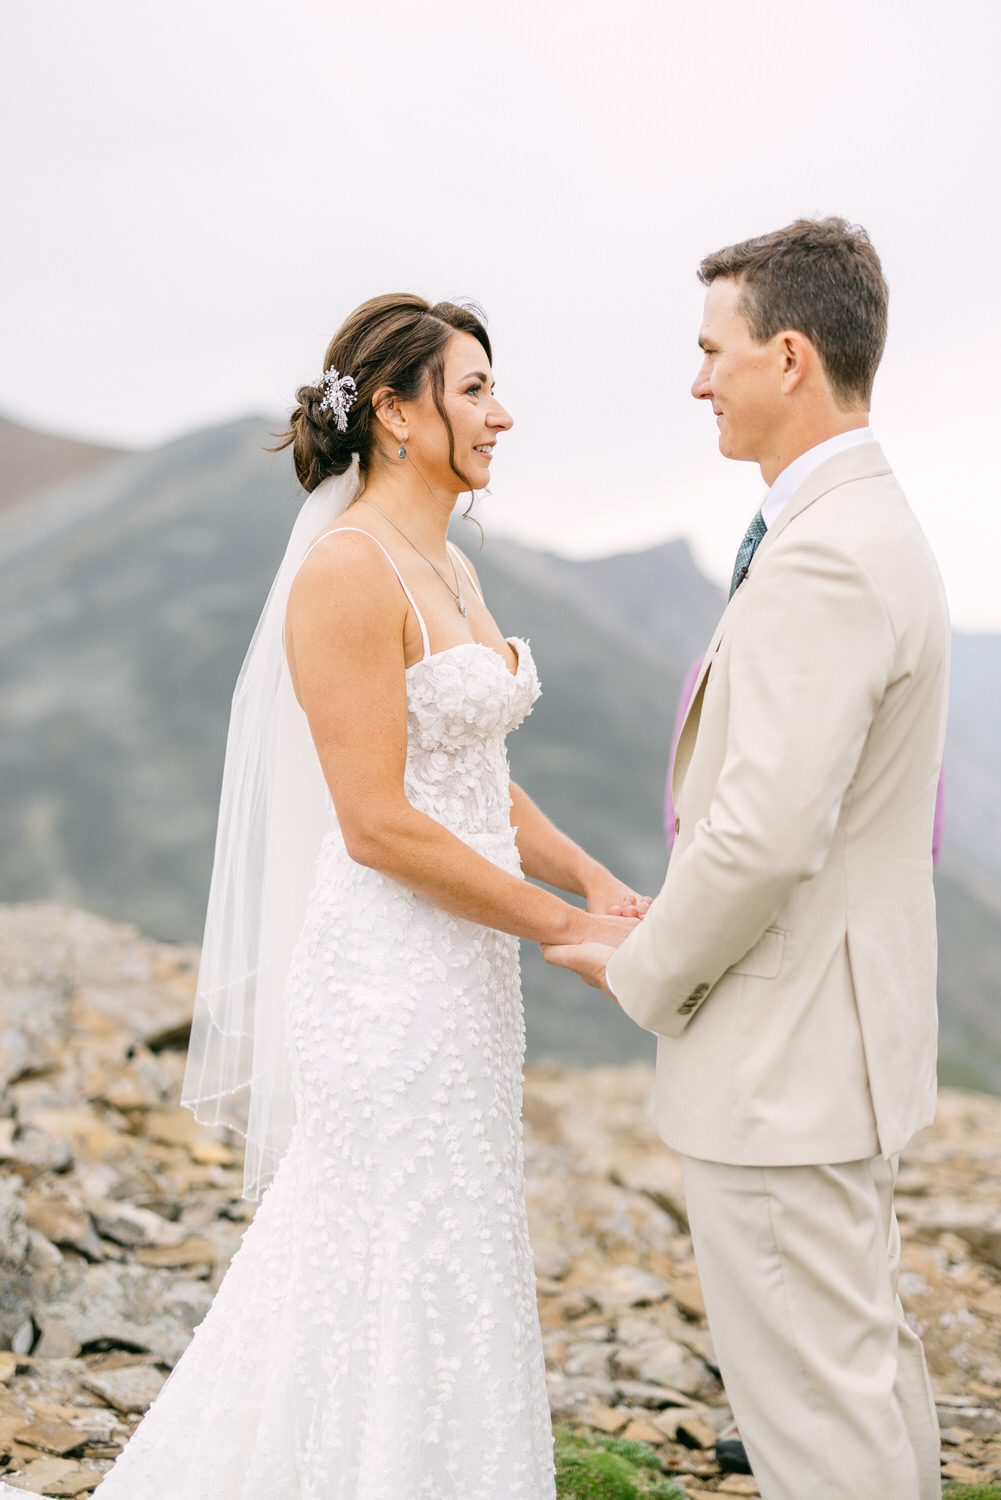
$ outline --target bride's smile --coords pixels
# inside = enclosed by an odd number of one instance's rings
[[[492,370],[477,339],[465,332],[456,332],[444,351],[440,394],[433,378],[416,401],[394,408],[402,423],[399,435],[413,469],[435,493],[457,496],[462,489],[480,490],[489,482],[490,466],[499,434],[511,428],[513,419],[495,396]]]

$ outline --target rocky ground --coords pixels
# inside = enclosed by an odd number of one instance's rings
[[[241,1199],[240,1143],[223,1132],[203,1129],[177,1103],[197,954],[158,944],[129,929],[79,912],[28,906],[0,908],[0,1478],[30,1493],[73,1497],[93,1490],[180,1354],[206,1308],[253,1210]],[[657,1140],[649,1121],[651,1070],[641,1067],[578,1071],[539,1065],[528,1070],[525,1107],[529,1207],[554,1416],[565,1423],[654,1444],[666,1473],[682,1478],[687,1495],[757,1495],[750,1476],[721,1474],[714,1461],[715,1436],[731,1419],[715,1365],[688,1235],[679,1161]],[[902,1165],[897,1205],[905,1243],[903,1293],[909,1315],[923,1335],[939,1403],[945,1476],[971,1483],[1001,1477],[1001,1100],[951,1090],[943,1095],[936,1124],[913,1143]]]

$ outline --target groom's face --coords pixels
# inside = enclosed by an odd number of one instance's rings
[[[705,359],[692,387],[692,395],[711,402],[717,420],[720,453],[731,459],[761,462],[768,450],[781,405],[780,392],[781,366],[771,342],[757,343],[739,307],[741,284],[731,279],[718,278],[708,287],[699,341]]]

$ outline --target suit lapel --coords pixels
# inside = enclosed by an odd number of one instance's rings
[[[814,470],[794,493],[760,543],[751,562],[748,576],[775,540],[795,518],[829,491],[847,482],[888,474],[892,471],[879,444],[870,441],[833,456]],[[672,796],[676,805],[684,775],[687,770],[698,729],[705,684],[709,669],[725,633],[731,608],[740,593],[740,588],[726,606],[706,651],[679,735],[672,774]]]

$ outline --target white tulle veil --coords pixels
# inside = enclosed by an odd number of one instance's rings
[[[290,960],[301,927],[320,843],[329,826],[328,793],[303,712],[294,695],[284,651],[284,618],[292,582],[312,542],[347,508],[361,490],[357,455],[346,474],[323,481],[303,504],[235,686],[226,751],[218,826],[199,977],[182,1100],[203,1124],[228,1124],[247,1137],[243,1195],[256,1198],[269,1181],[289,1141],[294,1117],[285,1029],[284,992]]]

